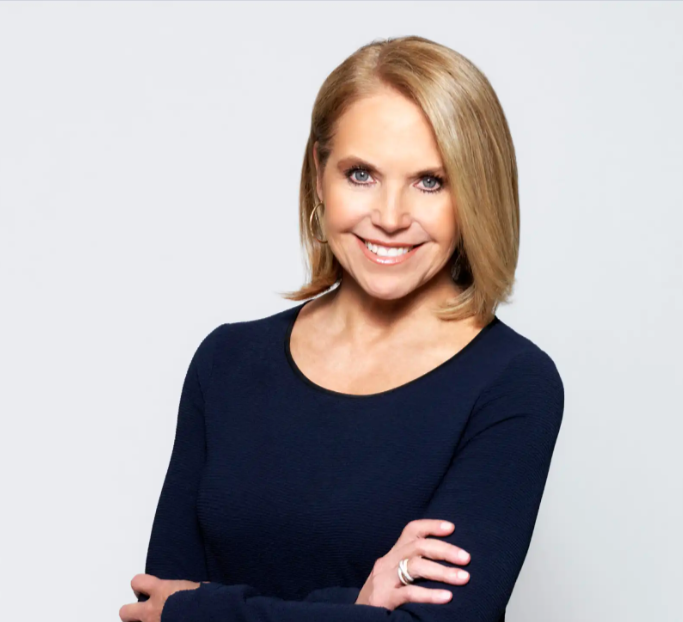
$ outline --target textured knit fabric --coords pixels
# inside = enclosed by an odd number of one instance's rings
[[[529,548],[563,414],[565,389],[550,355],[496,317],[460,351],[431,371],[399,387],[369,395],[351,395],[324,388],[310,381],[294,363],[289,348],[290,333],[303,303],[261,319],[221,324],[204,338],[191,359],[181,393],[174,444],[152,527],[144,572],[160,578],[204,582],[199,589],[174,592],[164,605],[160,622],[503,622],[506,608]],[[464,586],[419,578],[414,585],[452,590],[453,598],[445,604],[407,603],[394,609],[354,604],[377,559],[388,553],[409,521],[421,518],[453,521],[455,530],[443,539],[471,553],[470,580]],[[461,566],[440,560],[447,568]]]

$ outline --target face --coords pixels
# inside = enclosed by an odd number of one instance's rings
[[[450,284],[450,259],[455,249],[457,231],[453,203],[432,129],[419,107],[395,91],[387,89],[356,103],[340,118],[331,153],[323,172],[318,163],[317,150],[314,151],[318,173],[317,192],[324,205],[317,213],[321,220],[324,237],[344,270],[370,295],[387,300],[400,298],[429,282],[437,275]]]

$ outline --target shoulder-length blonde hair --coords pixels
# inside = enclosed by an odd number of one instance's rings
[[[321,244],[313,236],[309,221],[317,201],[314,144],[318,142],[318,156],[322,172],[330,154],[337,121],[353,103],[383,87],[392,87],[420,107],[433,127],[452,195],[459,235],[452,261],[459,264],[459,274],[455,280],[461,293],[436,309],[437,316],[447,320],[456,320],[477,315],[477,323],[486,324],[491,320],[499,302],[507,303],[512,292],[518,256],[520,222],[516,157],[507,121],[499,101],[488,79],[471,61],[452,49],[419,36],[405,36],[376,40],[363,46],[340,64],[325,80],[315,100],[300,182],[300,241],[306,253],[310,277],[305,285],[296,291],[280,294],[285,298],[299,301],[317,296],[340,281],[342,273],[340,265],[327,244]]]

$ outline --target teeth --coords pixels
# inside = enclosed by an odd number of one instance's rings
[[[376,245],[366,241],[365,244],[368,249],[374,253],[380,256],[399,256],[408,252],[414,248],[413,246],[405,247],[387,247]]]

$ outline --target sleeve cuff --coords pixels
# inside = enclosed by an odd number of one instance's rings
[[[179,590],[167,598],[162,609],[160,622],[188,622],[199,617],[200,609],[201,596],[200,592],[210,592],[216,589],[220,588],[220,584],[211,582],[207,583],[202,582],[199,588],[186,590]]]

